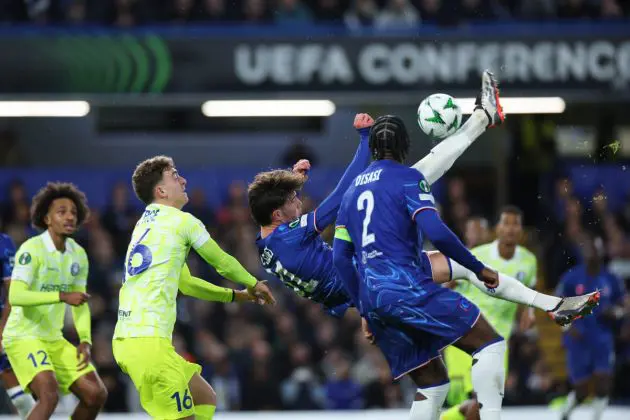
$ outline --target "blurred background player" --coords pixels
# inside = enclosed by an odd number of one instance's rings
[[[523,216],[521,210],[513,206],[506,206],[501,211],[499,221],[496,226],[497,239],[493,242],[473,248],[471,252],[483,263],[515,278],[529,288],[534,289],[536,285],[537,261],[535,256],[525,248],[518,245],[522,235],[522,222]],[[473,391],[471,375],[472,360],[469,355],[450,345],[444,352],[444,358],[447,368],[451,385],[447,399],[447,404],[452,407],[441,416],[442,420],[454,420],[478,417],[478,408],[473,400],[465,402]],[[505,300],[497,301],[473,287],[466,281],[456,282],[455,290],[476,304],[488,321],[504,339],[509,340],[520,305]],[[529,329],[535,320],[532,307],[527,308],[520,306],[520,331]]]
[[[181,209],[188,201],[185,178],[179,174],[172,159],[165,156],[157,156],[139,163],[133,174],[132,181],[137,197],[147,206],[133,232],[127,253],[123,285],[120,289],[118,319],[113,338],[113,354],[120,368],[129,375],[139,393],[142,406],[152,417],[172,419],[185,418],[212,419],[216,408],[216,396],[211,386],[200,375],[202,367],[186,360],[175,352],[172,342],[172,335],[176,320],[176,299],[179,290],[186,295],[209,301],[229,302],[250,300],[259,298],[267,303],[274,303],[274,298],[264,282],[260,282],[244,269],[236,259],[224,252],[210,236],[202,222]],[[222,276],[248,287],[248,291],[237,291],[215,286],[191,275],[185,262],[191,247]]]
[[[574,321],[563,335],[563,343],[566,350],[568,372],[573,389],[569,394],[561,412],[563,420],[568,420],[571,413],[577,405],[585,401],[589,393],[589,382],[593,381],[595,396],[592,404],[593,410],[593,420],[599,420],[608,403],[611,387],[615,357],[614,328],[624,315],[623,301],[625,293],[624,284],[603,265],[594,236],[588,232],[581,237],[580,246],[584,262],[572,268],[562,276],[556,292],[560,295],[566,295],[597,290],[601,291],[600,307],[593,311],[595,315]]]
[[[9,292],[10,314],[3,333],[3,345],[21,386],[36,395],[37,401],[27,419],[47,419],[52,415],[57,405],[60,392],[64,394],[72,392],[80,401],[72,415],[73,419],[94,419],[106,401],[107,391],[91,362],[91,322],[90,309],[86,302],[89,296],[86,292],[89,267],[86,251],[71,238],[89,215],[85,195],[72,184],[64,183],[49,183],[33,197],[31,212],[32,224],[45,232],[24,242],[18,250]],[[62,331],[66,304],[72,305],[72,314],[80,343],[77,348],[63,338]]]
[[[24,392],[18,381],[3,349],[0,354],[0,376],[2,383],[18,413],[21,418],[25,419],[35,403],[30,394]],[[2,313],[2,317],[0,323],[0,337],[1,337],[10,312],[10,305],[6,301],[9,290],[9,283],[11,279],[11,274],[14,266],[15,254],[15,247],[12,240],[8,235],[0,233],[0,277],[3,282],[2,296],[0,298],[0,306]]]

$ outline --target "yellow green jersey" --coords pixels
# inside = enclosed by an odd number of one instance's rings
[[[66,239],[64,252],[57,250],[48,231],[39,235],[31,238],[22,244],[16,255],[15,265],[11,277],[11,282],[22,282],[27,285],[29,291],[44,292],[66,292],[84,290],[87,285],[87,278],[89,269],[86,251],[71,238]],[[56,303],[33,306],[12,306],[3,334],[3,341],[8,342],[19,339],[37,339],[45,341],[55,341],[63,338],[62,331],[67,304],[60,302]]]
[[[499,254],[498,241],[476,247],[470,251],[482,262],[497,271],[515,278],[530,288],[534,288],[536,284],[537,261],[535,255],[523,247],[517,246],[513,257],[509,260],[503,259]],[[492,297],[482,292],[467,281],[458,280],[456,290],[477,305],[484,316],[497,331],[501,335],[507,340],[511,334],[517,310],[518,304]]]
[[[210,236],[202,222],[190,214],[173,207],[156,204],[149,204],[134,229],[125,259],[125,270],[123,284],[120,290],[119,299],[118,319],[113,338],[144,337],[156,337],[171,338],[176,318],[176,301],[181,273],[191,247],[197,250],[210,240]]]

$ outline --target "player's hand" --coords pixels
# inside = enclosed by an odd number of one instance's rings
[[[305,179],[308,178],[308,172],[311,168],[311,165],[309,160],[305,159],[300,159],[293,167],[293,172],[297,174],[302,175]]]
[[[234,290],[234,302],[242,303],[245,302],[255,302],[259,304],[264,304],[264,301],[248,290]]]
[[[498,272],[491,269],[486,266],[479,275],[479,279],[485,284],[488,289],[495,289],[499,284],[499,276]]]
[[[374,121],[372,117],[368,114],[364,113],[360,113],[355,116],[354,123],[354,128],[358,130],[361,129],[371,127],[374,123]]]
[[[91,360],[91,345],[85,342],[81,342],[77,347],[77,358],[79,362],[77,366],[78,370],[83,370],[81,369],[87,368]]]
[[[365,338],[370,344],[374,344],[375,340],[374,336],[370,330],[367,321],[363,318],[361,318],[361,328]]]
[[[266,281],[258,281],[254,287],[248,290],[257,298],[261,299],[266,304],[275,304],[276,301],[271,291],[267,285],[266,286]]]
[[[90,298],[89,294],[82,292],[60,292],[60,301],[68,304],[74,306],[78,306],[86,302]]]

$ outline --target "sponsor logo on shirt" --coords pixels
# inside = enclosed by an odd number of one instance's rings
[[[263,251],[260,256],[261,264],[266,267],[270,265],[271,262],[274,255],[272,251],[266,247],[265,247]]]
[[[66,284],[59,285],[53,284],[44,284],[40,286],[40,291],[45,292],[66,292],[70,291],[70,286]]]

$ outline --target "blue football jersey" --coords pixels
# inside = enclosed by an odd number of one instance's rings
[[[264,238],[258,237],[256,242],[262,264],[266,271],[275,276],[298,295],[323,304],[333,315],[341,316],[350,304],[350,300],[336,274],[332,258],[332,249],[320,236],[315,223],[315,212],[310,212],[291,222],[278,226],[271,234]]]
[[[0,278],[4,281],[9,280],[11,276],[14,264],[14,260],[16,251],[15,246],[12,240],[8,235],[0,233]],[[0,308],[4,307],[6,296],[4,296],[4,287],[0,293]]]
[[[585,265],[578,265],[567,271],[561,278],[556,293],[560,296],[572,296],[585,294],[600,290],[601,293],[599,305],[593,310],[593,314],[573,321],[572,326],[576,328],[583,334],[594,339],[612,339],[614,326],[611,322],[604,319],[598,315],[600,312],[616,304],[622,304],[625,292],[623,283],[616,277],[606,269],[602,269],[597,275],[593,276],[589,275]],[[569,335],[565,334],[565,342],[571,340]]]
[[[422,247],[422,239],[418,233],[414,219],[417,212],[424,210],[435,211],[435,202],[428,183],[418,171],[391,160],[374,161],[355,181],[344,194],[336,225],[345,227],[354,246],[356,264],[362,280],[355,298],[361,302],[369,302],[372,307],[379,306],[397,301],[408,291],[421,295],[427,291],[422,285],[423,280],[431,282],[431,275],[422,264],[419,251]]]

